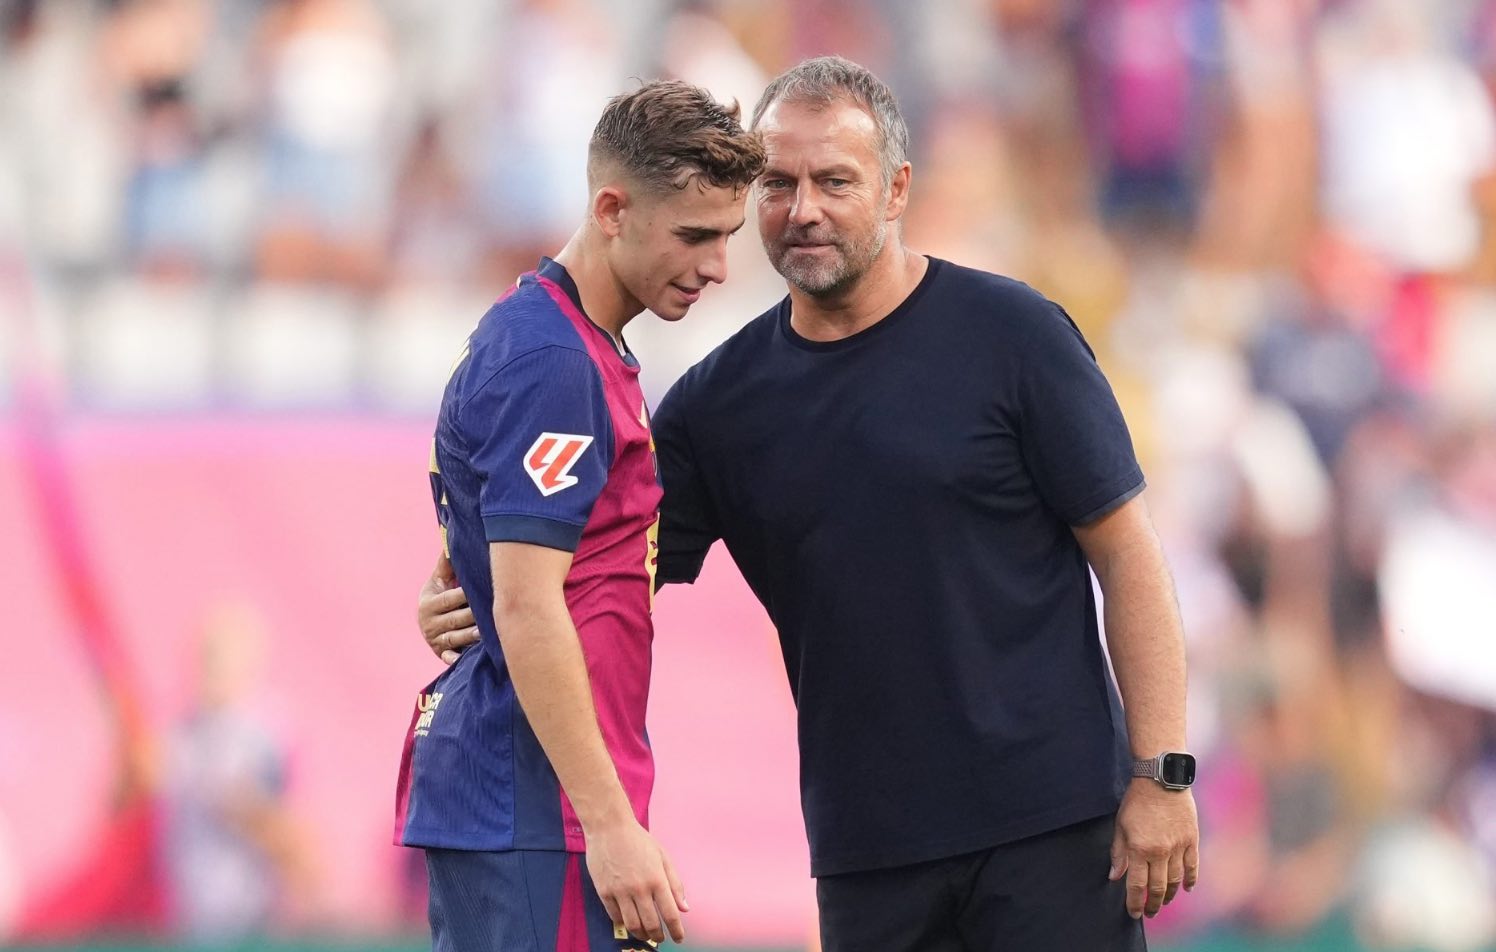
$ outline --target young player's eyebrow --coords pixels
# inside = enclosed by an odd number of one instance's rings
[[[715,238],[725,233],[730,235],[739,232],[747,221],[745,221],[727,233],[720,229],[697,226],[678,226],[673,230],[677,236],[688,239],[694,239],[707,240]]]

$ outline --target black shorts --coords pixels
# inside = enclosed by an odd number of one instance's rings
[[[1126,913],[1126,880],[1108,880],[1114,816],[1105,816],[983,851],[895,868],[822,877],[816,884],[824,952],[1146,952],[1143,924]]]

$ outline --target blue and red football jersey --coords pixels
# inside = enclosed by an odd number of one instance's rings
[[[602,735],[639,821],[646,826],[654,767],[644,727],[652,642],[651,608],[660,489],[638,363],[584,314],[575,285],[563,267],[546,258],[483,316],[453,372],[442,401],[432,450],[431,484],[447,551],[474,612],[482,641],[421,692],[406,740],[397,793],[396,841],[402,845],[483,850],[585,848],[581,826],[516,698],[493,617],[489,544],[508,540],[575,552],[563,594],[579,635]]]

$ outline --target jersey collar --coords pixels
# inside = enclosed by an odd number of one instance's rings
[[[610,343],[610,347],[626,365],[632,368],[638,367],[638,362],[622,336],[616,338],[590,318],[582,304],[578,287],[566,268],[558,262],[547,256],[543,256],[536,271],[538,276],[552,282],[562,289],[580,314]]]

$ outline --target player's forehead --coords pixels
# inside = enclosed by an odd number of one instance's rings
[[[745,218],[745,202],[747,190],[744,186],[717,186],[693,177],[683,188],[673,189],[659,194],[656,199],[661,213],[658,217],[671,227],[701,230],[717,230],[730,232],[741,226]]]
[[[815,171],[823,167],[843,165],[865,168],[876,166],[879,161],[879,134],[876,122],[866,110],[851,100],[835,99],[828,103],[779,102],[766,110],[757,127],[762,133],[767,155],[766,172]]]

